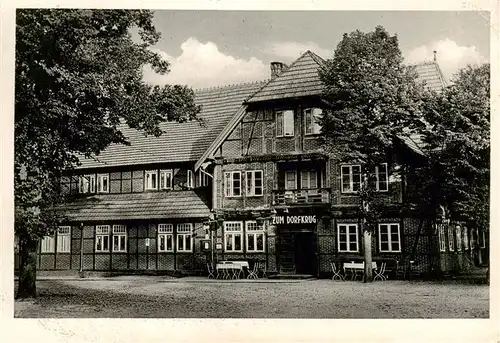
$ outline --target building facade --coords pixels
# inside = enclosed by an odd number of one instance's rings
[[[39,268],[43,270],[66,270],[140,272],[196,272],[204,270],[207,262],[214,260],[244,260],[264,263],[268,273],[326,275],[331,272],[330,264],[363,259],[362,237],[357,210],[359,201],[357,193],[361,183],[360,166],[355,164],[338,164],[322,150],[317,119],[321,114],[321,85],[317,70],[325,61],[308,50],[289,66],[274,61],[271,65],[271,79],[261,82],[196,91],[196,101],[203,107],[200,117],[204,123],[163,123],[164,134],[160,137],[144,137],[139,132],[123,127],[124,133],[132,141],[130,146],[113,145],[96,158],[83,160],[82,165],[63,178],[61,188],[71,199],[63,208],[67,221],[53,236],[45,238],[40,245]],[[430,225],[413,213],[404,210],[405,194],[411,187],[405,162],[419,158],[418,143],[402,137],[401,153],[388,155],[387,161],[374,170],[379,201],[384,204],[382,217],[372,238],[373,259],[392,266],[407,265],[416,273],[427,274],[466,269],[474,258],[482,259],[487,245],[483,233],[471,232],[464,225],[444,223]],[[435,62],[415,66],[420,78],[438,91],[445,85]]]

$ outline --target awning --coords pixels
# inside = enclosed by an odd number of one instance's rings
[[[127,194],[106,194],[90,196],[78,199],[66,203],[60,207],[63,215],[70,221],[96,221],[119,220],[172,219],[192,218],[190,219],[202,218],[206,218],[210,215],[210,211],[204,199],[192,190],[186,191],[154,192],[147,192]]]

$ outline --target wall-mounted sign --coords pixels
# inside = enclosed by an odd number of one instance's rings
[[[316,215],[292,215],[286,216],[278,215],[274,217],[271,224],[274,225],[286,225],[307,224],[316,224],[317,222]]]

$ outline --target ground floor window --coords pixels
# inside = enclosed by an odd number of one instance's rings
[[[456,234],[456,251],[461,251],[462,249],[462,229],[461,227],[457,225],[455,229],[456,229],[455,236]],[[465,241],[464,244],[464,249],[466,249],[465,246]]]
[[[57,247],[56,251],[60,253],[70,253],[71,251],[71,226],[59,226],[57,232]]]
[[[227,252],[242,252],[243,248],[242,247],[242,232],[243,222],[237,221],[224,222],[224,250]]]
[[[436,224],[438,225],[438,237],[440,249],[441,252],[445,252],[446,250],[446,237],[444,225],[440,224]]]
[[[469,240],[467,227],[463,227],[463,238],[464,250],[468,250],[469,248]]]
[[[448,237],[449,251],[453,251],[455,250],[454,239],[454,233],[453,226],[449,225],[451,226],[448,226]]]
[[[55,251],[55,240],[53,236],[45,236],[41,241],[41,253],[54,253]]]
[[[173,252],[174,248],[173,241],[173,225],[171,224],[159,224],[158,227],[158,251],[161,252]]]
[[[259,227],[256,221],[246,221],[246,252],[265,252],[265,243],[264,245],[265,237],[263,227]]]
[[[127,250],[127,235],[126,226],[124,225],[113,225],[113,252],[126,252]]]
[[[338,252],[359,252],[358,239],[358,224],[340,224],[337,226],[338,240]]]
[[[401,252],[401,247],[400,228],[399,224],[395,223],[393,224],[379,224],[379,252]]]
[[[97,252],[109,252],[109,242],[110,226],[108,225],[97,225],[96,228],[95,250]]]
[[[190,223],[183,223],[177,225],[177,251],[180,252],[192,252],[192,224]]]

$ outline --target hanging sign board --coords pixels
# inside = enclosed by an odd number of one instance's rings
[[[274,217],[271,223],[271,225],[291,225],[312,224],[316,224],[317,222],[316,215],[278,215]]]

